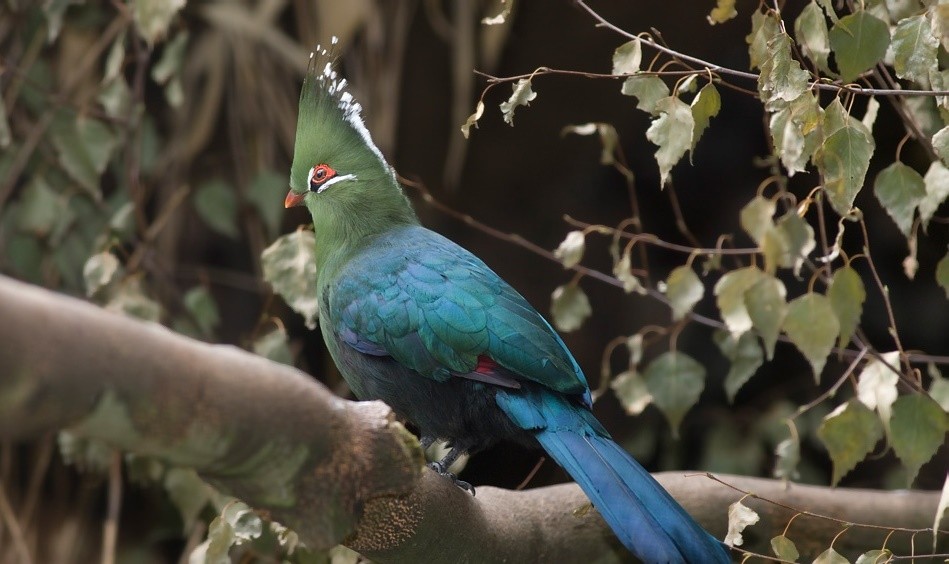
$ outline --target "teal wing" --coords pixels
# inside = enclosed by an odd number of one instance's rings
[[[589,390],[582,372],[562,341],[547,322],[525,299],[475,256],[451,241],[425,228],[414,226],[393,231],[358,253],[341,271],[336,284],[330,288],[329,317],[341,340],[366,355],[387,355],[424,376],[441,381],[460,376],[516,388],[519,380],[529,380],[561,392],[583,395],[589,401]]]

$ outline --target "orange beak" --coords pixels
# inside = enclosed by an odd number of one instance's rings
[[[288,193],[285,199],[285,208],[289,208],[297,206],[302,204],[305,194],[296,194],[291,189]]]

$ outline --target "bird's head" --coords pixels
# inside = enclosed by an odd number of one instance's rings
[[[331,53],[319,47],[311,56],[301,92],[293,162],[290,177],[290,190],[285,199],[285,207],[304,205],[310,210],[318,230],[321,222],[345,229],[352,227],[346,224],[388,220],[390,216],[414,217],[390,166],[374,143],[361,117],[361,107],[347,90],[346,80],[338,76]]]

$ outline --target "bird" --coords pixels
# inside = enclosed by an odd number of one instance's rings
[[[397,415],[418,427],[422,448],[444,439],[451,449],[430,467],[473,493],[472,487],[447,471],[460,455],[475,453],[503,440],[545,450],[579,485],[624,546],[643,562],[731,562],[726,547],[697,523],[632,456],[622,449],[593,415],[591,392],[584,373],[556,331],[526,299],[475,255],[449,239],[421,225],[395,174],[363,123],[360,106],[335,68],[333,49],[319,48],[312,54],[302,87],[286,208],[305,206],[312,216],[315,241],[316,285],[321,332],[329,352],[357,399],[385,401]]]

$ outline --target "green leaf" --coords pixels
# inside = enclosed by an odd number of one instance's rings
[[[819,384],[821,372],[837,338],[840,330],[839,323],[828,297],[815,293],[809,293],[795,299],[789,303],[783,326],[785,332],[789,338],[808,360],[811,365],[815,378],[815,383]]]
[[[946,294],[949,299],[949,251],[937,264],[935,277],[937,282],[944,290]]]
[[[740,223],[742,227],[751,237],[754,241],[760,245],[764,238],[765,233],[771,229],[774,225],[772,219],[776,209],[775,201],[757,195],[745,205],[740,212]]]
[[[949,166],[949,126],[946,126],[935,133],[932,138],[932,143],[936,152],[943,164]]]
[[[75,214],[69,204],[70,200],[69,196],[57,194],[42,176],[36,175],[27,186],[19,203],[19,212],[16,216],[17,228],[21,231],[26,232],[38,237],[46,237],[57,231],[65,231],[71,225],[75,218]]]
[[[645,295],[647,291],[638,278],[633,274],[631,264],[630,250],[628,248],[614,266],[613,272],[617,279],[623,283],[623,288],[626,293],[636,292],[641,295]]]
[[[713,25],[727,22],[737,16],[737,12],[735,9],[736,0],[717,0],[716,7],[711,10],[707,17],[709,24]]]
[[[108,468],[115,453],[114,449],[103,440],[76,435],[68,431],[62,431],[56,436],[60,454],[67,464],[75,465],[80,471],[104,474]]]
[[[222,180],[216,179],[206,182],[199,186],[194,196],[194,206],[199,215],[206,224],[215,231],[232,238],[238,238],[240,234],[237,223],[237,201],[234,190],[229,184]]]
[[[856,559],[856,564],[878,564],[891,561],[892,552],[888,549],[873,549],[863,553]]]
[[[694,123],[691,146],[689,150],[693,152],[698,141],[702,136],[710,121],[713,117],[717,116],[721,108],[721,98],[719,92],[711,82],[701,89],[691,103],[691,107]]]
[[[828,64],[828,59],[830,51],[829,34],[824,14],[816,2],[811,1],[802,11],[794,23],[795,37],[805,55],[811,59],[820,71],[826,74],[831,74]]]
[[[585,234],[581,231],[575,230],[569,232],[565,238],[554,252],[554,256],[559,259],[565,268],[572,268],[580,262],[583,256],[585,248]]]
[[[287,181],[285,176],[268,169],[262,169],[254,177],[250,184],[247,194],[247,199],[255,208],[266,230],[268,240],[276,236],[279,230],[284,214],[283,200],[286,192]]]
[[[514,110],[519,106],[529,106],[529,102],[535,99],[537,95],[531,88],[531,81],[528,79],[520,79],[513,87],[513,93],[507,101],[500,104],[500,108],[502,112],[504,121],[513,127]]]
[[[849,213],[857,194],[862,187],[875,146],[873,139],[866,134],[863,127],[855,127],[852,123],[848,123],[829,136],[822,144],[818,153],[818,166],[824,177],[824,189],[833,208],[840,216],[845,216]]]
[[[615,50],[612,59],[612,74],[617,75],[630,74],[638,72],[640,68],[642,57],[641,41],[637,38],[622,45]]]
[[[646,76],[635,76],[627,78],[624,82],[621,88],[621,94],[629,96],[633,96],[637,98],[637,108],[653,115],[659,115],[658,103],[669,96],[670,92],[667,86],[663,80],[657,76],[653,75]]]
[[[760,517],[757,513],[739,501],[731,504],[728,509],[728,530],[724,542],[727,546],[739,546],[743,544],[742,532],[745,528],[758,522]]]
[[[65,171],[96,200],[101,200],[101,192],[99,184],[100,177],[104,171],[119,140],[110,127],[98,120],[81,116],[73,117],[61,111],[55,118],[50,130],[50,138],[59,155],[59,161]]]
[[[744,296],[744,292],[766,275],[761,270],[753,266],[749,266],[731,271],[723,275],[716,284],[713,291],[723,320],[728,328],[729,332],[736,336],[751,329],[753,325],[746,308]]]
[[[930,88],[930,70],[938,68],[937,61],[937,50],[939,42],[933,31],[932,24],[926,12],[912,17],[904,18],[898,23],[893,32],[891,48],[893,55],[893,67],[898,77],[914,81],[925,88]]]
[[[881,354],[882,360],[874,358],[867,363],[859,376],[857,386],[857,398],[870,409],[876,410],[886,431],[889,433],[892,407],[897,398],[897,385],[899,378],[899,374],[889,367],[899,367],[899,351]]]
[[[765,107],[770,110],[778,109],[782,103],[790,102],[796,99],[808,89],[808,83],[810,76],[791,55],[791,38],[785,33],[777,33],[766,45],[768,57],[761,62],[758,80],[758,89],[761,100],[765,102]]]
[[[828,297],[835,315],[838,320],[840,329],[838,346],[843,347],[848,344],[858,325],[862,312],[863,304],[866,298],[866,293],[864,285],[859,275],[851,266],[847,265],[835,271],[828,289]]]
[[[692,145],[692,136],[694,128],[694,122],[690,106],[674,96],[669,96],[657,102],[656,108],[660,112],[660,116],[652,122],[646,133],[647,139],[659,147],[656,153],[656,158],[661,174],[661,186],[665,186],[668,181],[672,167],[677,163]]]
[[[827,448],[833,464],[833,472],[832,485],[836,486],[842,478],[869,454],[883,435],[883,429],[877,416],[861,402],[854,399],[841,405],[825,417],[817,431],[817,435]]]
[[[162,314],[162,309],[160,304],[146,294],[142,286],[141,277],[133,276],[122,281],[113,293],[104,309],[147,321],[159,322]]]
[[[776,460],[773,474],[776,478],[784,480],[795,480],[800,477],[800,473],[797,468],[800,461],[800,444],[796,435],[783,440],[776,446],[775,450]]]
[[[763,363],[763,353],[755,335],[750,332],[746,332],[736,339],[733,335],[726,331],[716,330],[713,334],[713,340],[723,354],[730,362],[729,371],[724,382],[724,386],[729,402],[733,403],[738,392]]]
[[[756,10],[752,15],[752,27],[751,32],[745,39],[749,46],[750,68],[761,68],[762,64],[770,57],[768,50],[768,45],[772,39],[780,33],[779,18],[771,11],[763,12]]]
[[[926,194],[925,184],[922,176],[910,167],[897,161],[886,168],[877,175],[874,186],[874,193],[886,211],[895,222],[905,237],[909,237],[912,228],[915,210]]]
[[[582,324],[593,312],[586,294],[577,284],[568,284],[555,289],[552,295],[551,313],[556,327],[563,332],[570,332],[579,328]]]
[[[648,388],[646,383],[636,370],[628,370],[621,373],[611,380],[610,385],[620,403],[628,414],[632,416],[639,415],[653,401],[653,397]]]
[[[832,548],[828,548],[815,559],[812,564],[850,564],[849,560]]]
[[[704,286],[696,273],[688,266],[683,265],[672,270],[666,283],[665,295],[669,298],[672,311],[672,317],[674,321],[680,320],[691,311],[695,304],[699,302],[704,294]]]
[[[213,335],[214,331],[220,323],[220,317],[216,302],[208,290],[202,286],[196,286],[188,291],[183,298],[183,304],[203,336],[209,337]]]
[[[939,404],[943,410],[949,412],[949,378],[944,378],[938,368],[934,363],[929,363],[927,372],[931,378],[931,384],[928,392],[930,397]]]
[[[166,473],[163,481],[163,485],[171,501],[178,510],[183,526],[182,533],[187,534],[191,532],[202,511],[207,505],[211,498],[209,486],[202,480],[192,468],[171,468]]]
[[[779,558],[787,561],[796,562],[800,555],[793,541],[782,534],[771,539],[770,543],[773,553]]]
[[[132,101],[132,95],[124,76],[119,76],[106,83],[101,89],[96,99],[102,106],[108,116],[119,119],[125,119],[129,114]]]
[[[949,169],[938,161],[933,161],[923,178],[926,194],[920,202],[918,207],[923,228],[926,230],[931,219],[940,205],[949,197]]]
[[[110,251],[104,251],[91,256],[85,263],[83,270],[83,276],[86,288],[86,295],[90,297],[94,295],[97,291],[106,286],[113,280],[119,270],[120,264],[117,258]]]
[[[170,41],[166,45],[163,50],[162,56],[153,68],[151,75],[155,82],[164,86],[165,97],[171,107],[175,108],[179,107],[183,101],[183,95],[180,76],[188,40],[188,31],[181,31]]]
[[[797,277],[806,257],[816,246],[813,228],[794,210],[790,210],[777,221],[774,228],[765,233],[762,249],[765,257],[766,271],[772,274],[778,267],[791,268]]]
[[[485,107],[483,102],[479,100],[474,113],[470,115],[460,129],[465,139],[469,138],[471,126],[477,128],[478,120],[482,117]]]
[[[315,236],[311,230],[298,230],[292,233],[279,237],[261,253],[261,263],[264,279],[272,285],[275,292],[282,296],[292,309],[304,316],[306,326],[311,329],[316,328],[319,305],[317,298],[316,277]]]
[[[745,305],[753,326],[761,337],[764,344],[768,361],[773,358],[775,345],[785,318],[788,312],[788,307],[785,301],[786,291],[784,284],[779,280],[770,275],[766,275],[744,292]]]
[[[644,371],[644,377],[649,391],[653,397],[653,402],[664,414],[669,422],[674,438],[678,438],[678,430],[685,413],[697,402],[705,384],[705,368],[687,354],[675,351],[669,351],[654,359]]]
[[[829,35],[831,49],[833,50],[841,78],[845,82],[851,82],[863,72],[869,69],[883,59],[890,41],[888,24],[865,11],[858,11],[840,19],[832,28]]]
[[[134,22],[139,34],[153,47],[157,41],[165,36],[176,13],[185,6],[186,0],[134,0],[132,5]]]
[[[949,428],[949,415],[935,402],[924,394],[913,394],[901,396],[893,403],[891,423],[892,445],[896,456],[900,458],[908,473],[907,487],[910,487],[923,464],[930,460],[935,453],[945,442],[945,435]]]
[[[808,163],[821,140],[819,126],[822,122],[822,115],[817,96],[808,90],[770,116],[769,126],[775,150],[788,172],[789,177],[798,172],[805,171]]]
[[[292,366],[293,364],[293,356],[289,348],[286,330],[279,324],[275,329],[257,338],[253,344],[253,352],[270,360]]]

